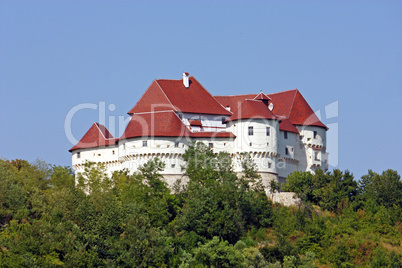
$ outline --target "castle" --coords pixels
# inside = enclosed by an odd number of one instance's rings
[[[191,142],[203,142],[216,153],[223,151],[232,155],[234,172],[241,172],[240,154],[244,152],[250,153],[266,186],[270,180],[284,181],[286,177],[294,171],[313,171],[318,168],[328,170],[328,155],[326,151],[326,134],[327,128],[319,119],[297,89],[270,94],[263,93],[226,96],[213,96],[192,76],[183,72],[183,78],[178,80],[157,79],[153,81],[137,103],[128,113],[131,118],[122,136],[118,138],[113,137],[105,126],[95,123],[91,127],[77,144],[69,150],[72,154],[72,165],[76,173],[83,171],[85,162],[88,161],[105,164],[109,175],[118,170],[127,169],[134,173],[139,167],[150,159],[157,157],[166,163],[166,167],[162,173],[166,181],[171,185],[178,179],[182,179],[184,163],[182,157]]]

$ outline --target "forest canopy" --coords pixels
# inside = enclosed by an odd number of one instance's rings
[[[134,175],[126,171],[116,172],[109,179],[103,165],[87,162],[84,172],[75,176],[71,168],[51,165],[40,161],[32,163],[22,160],[0,160],[0,267],[229,267],[402,267],[402,183],[399,174],[393,170],[387,170],[380,174],[370,171],[357,182],[350,171],[334,170],[330,172],[293,172],[278,190],[294,192],[299,199],[298,206],[287,207],[272,202],[266,194],[254,164],[248,155],[243,155],[243,172],[241,176],[233,172],[230,155],[223,153],[215,154],[201,142],[190,146],[183,157],[186,162],[185,173],[189,180],[187,184],[176,184],[173,190],[168,188],[160,173],[164,168],[164,163],[156,158],[146,163]]]

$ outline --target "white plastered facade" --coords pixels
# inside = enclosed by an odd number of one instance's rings
[[[222,116],[217,116],[202,114],[177,114],[191,132],[214,131],[232,132],[237,137],[231,138],[217,138],[205,137],[201,138],[177,137],[139,137],[120,140],[115,145],[93,148],[80,149],[72,151],[72,161],[73,169],[78,173],[84,171],[84,163],[88,161],[105,164],[109,177],[115,171],[126,169],[132,173],[137,171],[139,166],[156,157],[165,162],[166,166],[162,174],[171,187],[178,179],[187,180],[182,176],[185,163],[182,157],[191,142],[202,142],[211,148],[216,153],[223,151],[228,153],[232,156],[234,172],[242,172],[240,160],[241,153],[249,153],[256,164],[258,172],[262,175],[264,185],[268,187],[270,180],[284,181],[288,175],[295,171],[313,171],[318,168],[328,170],[328,155],[326,151],[326,128],[314,126],[297,126],[299,133],[279,130],[279,119],[245,119],[223,122]],[[201,120],[204,129],[195,128],[189,124],[189,120]]]

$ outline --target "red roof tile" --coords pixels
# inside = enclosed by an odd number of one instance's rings
[[[87,148],[91,148],[103,146],[115,145],[118,140],[118,139],[114,138],[110,132],[106,129],[106,127],[97,123],[94,123],[91,127],[77,144],[69,150],[70,152],[74,150]]]
[[[298,125],[302,125],[317,126],[327,128],[318,118],[307,102],[298,90],[294,89],[295,90],[291,90],[265,95],[270,98],[274,106],[272,111],[275,115],[283,117],[289,119],[291,124]],[[214,96],[224,107],[229,106],[233,112],[241,103],[243,101],[247,99],[254,99],[259,95],[253,94],[247,94],[245,95],[223,96]]]
[[[191,126],[200,126],[201,128],[202,124],[201,121],[197,120],[188,120]]]
[[[244,94],[246,95],[242,95],[224,96],[215,96],[215,99],[219,102],[225,107],[229,107],[232,112],[237,110],[237,109],[241,102],[247,99],[253,100],[256,96],[256,94]]]
[[[182,80],[166,80],[162,79],[154,81],[144,94],[139,101],[128,113],[130,114],[146,112],[169,110],[178,111],[189,113],[211,114],[224,115],[231,115],[231,113],[224,108],[194,77],[189,77],[189,88],[184,87]]]
[[[292,90],[271,94],[268,95],[272,100],[274,106],[273,110],[274,114],[288,118],[292,124],[297,125],[319,126],[320,127],[327,128],[318,118],[307,102],[297,89]]]
[[[297,128],[292,124],[290,122],[288,119],[283,119],[279,124],[279,129],[283,131],[286,131],[295,133],[299,134],[299,132]]]
[[[241,102],[239,106],[234,112],[234,114],[226,121],[232,121],[242,119],[277,119],[278,117],[274,115],[262,101],[256,100],[246,100],[242,102]]]
[[[149,87],[140,99],[132,109],[127,113],[129,114],[149,112],[160,111],[172,110],[176,110],[165,94],[162,90],[157,81],[153,81]]]
[[[159,137],[163,136],[170,137],[190,136],[190,132],[177,115],[172,111],[163,111],[165,112],[146,113],[138,114],[134,114],[131,119],[126,128],[125,131],[120,139],[124,139],[136,137],[150,136]]]

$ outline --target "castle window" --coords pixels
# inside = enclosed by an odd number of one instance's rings
[[[179,146],[179,142],[175,142],[175,147],[178,148]]]
[[[209,148],[213,148],[213,143],[209,143]]]
[[[222,117],[222,123],[223,125],[226,120],[225,117]]]
[[[123,150],[125,150],[125,144],[123,144]]]
[[[319,160],[318,155],[319,157],[319,152],[315,152],[315,160]]]
[[[171,164],[171,168],[175,168],[175,164]]]
[[[313,132],[314,138],[315,139],[317,139],[318,133],[319,132],[315,131]]]
[[[268,168],[271,168],[272,164],[271,162],[268,162]]]
[[[303,138],[302,134],[301,136],[300,134],[299,139],[302,140]]]
[[[251,126],[249,127],[248,128],[248,135],[251,136],[253,135],[253,127]]]
[[[289,151],[288,148],[285,148],[285,155],[289,155]]]
[[[147,146],[147,141],[143,141],[143,147],[147,147],[148,145]]]
[[[81,157],[80,152],[77,152],[77,158],[79,159]]]
[[[112,154],[115,155],[115,151],[113,149]]]
[[[270,136],[270,127],[266,127],[266,136]]]
[[[180,112],[178,115],[181,120],[183,119],[183,116]]]
[[[286,131],[284,131],[284,139],[288,139],[288,132]]]

